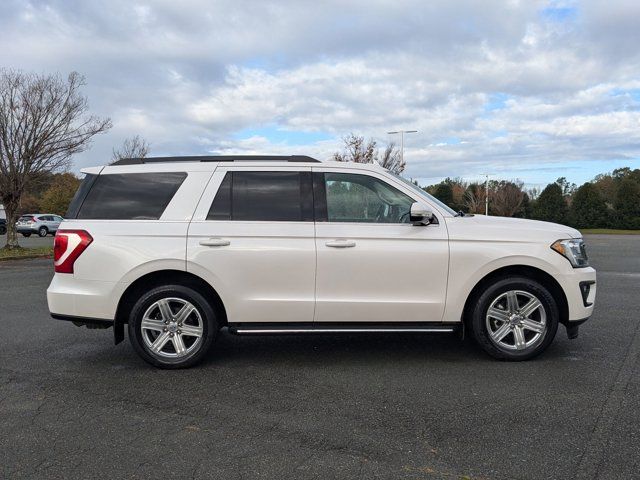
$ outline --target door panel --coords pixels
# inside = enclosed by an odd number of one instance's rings
[[[255,191],[245,191],[245,195],[234,196],[236,205],[248,205],[243,212],[226,215],[216,211],[209,212],[212,200],[220,185],[221,195],[229,195],[232,188],[228,180],[223,182],[227,172],[298,172],[305,171],[308,176],[308,195],[311,195],[311,180],[309,168],[290,169],[285,167],[265,170],[259,168],[228,167],[217,169],[190,225],[187,246],[187,269],[200,273],[219,292],[226,309],[229,322],[313,322],[315,286],[315,257],[314,224],[310,221],[311,203],[308,197],[303,221],[287,221],[233,220],[232,218],[258,218],[273,211],[267,207],[268,197],[255,197]],[[277,207],[281,219],[290,217],[291,212],[283,202],[280,194]],[[243,185],[256,179],[239,178],[236,174],[236,184]],[[223,202],[223,208],[233,208],[233,199]],[[265,198],[257,206],[252,198]],[[206,220],[207,216],[218,220]]]
[[[356,202],[347,198],[332,198],[330,189],[315,195],[317,199],[328,195],[326,221],[316,221],[317,272],[316,277],[316,309],[314,318],[316,322],[384,322],[441,321],[444,310],[448,272],[448,239],[444,222],[427,226],[414,226],[406,222],[404,212],[413,199],[401,199],[409,193],[400,194],[385,190],[378,193],[384,204],[378,205],[357,187],[337,187],[336,192],[352,189]],[[361,204],[361,222],[352,222],[358,215],[358,208],[354,206],[357,201]],[[315,173],[314,184],[318,187],[317,177]]]

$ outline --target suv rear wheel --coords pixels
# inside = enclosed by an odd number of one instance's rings
[[[557,331],[559,316],[558,307],[551,293],[542,285],[534,280],[524,277],[507,277],[489,285],[480,295],[471,313],[471,325],[474,337],[480,346],[494,358],[517,361],[530,359],[544,351],[553,340]]]
[[[202,295],[193,289],[180,285],[169,285],[154,288],[139,299],[131,310],[129,321],[129,337],[136,352],[147,362],[157,367],[170,369],[190,367],[201,361],[209,351],[219,329],[214,310]]]

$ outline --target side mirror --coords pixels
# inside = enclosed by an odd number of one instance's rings
[[[410,214],[410,220],[413,225],[420,226],[425,226],[430,224],[433,220],[433,214],[429,207],[419,202],[415,202],[411,205]]]

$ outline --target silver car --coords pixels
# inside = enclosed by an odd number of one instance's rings
[[[34,233],[38,234],[41,237],[45,237],[49,234],[55,235],[56,232],[63,218],[57,215],[51,214],[25,214],[19,218],[16,224],[16,231],[26,237],[28,237]]]

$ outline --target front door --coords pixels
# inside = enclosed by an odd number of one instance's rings
[[[404,187],[390,184],[384,176],[356,170],[345,173],[343,169],[314,168],[314,193],[316,204],[316,239],[317,261],[315,322],[396,322],[441,321],[444,310],[448,272],[448,238],[443,218],[438,223],[426,226],[413,226],[409,221],[409,211],[412,203],[418,200]]]
[[[313,322],[316,257],[315,251],[311,175],[311,168],[265,167],[248,167],[231,165],[217,168],[190,224],[187,245],[187,270],[207,280],[216,290],[225,306],[229,323],[262,322]]]

